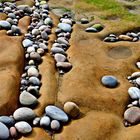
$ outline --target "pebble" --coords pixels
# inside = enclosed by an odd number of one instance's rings
[[[6,125],[0,122],[0,139],[3,140],[7,140],[9,138],[10,134],[9,135],[9,130],[6,126]]]
[[[40,86],[41,84],[40,80],[36,77],[33,76],[29,78],[29,83],[34,86]]]
[[[38,51],[36,52],[42,56],[45,52],[43,48],[39,48],[36,50]]]
[[[63,44],[67,44],[65,45],[69,46],[69,42],[63,37],[59,37],[57,40],[57,43]]]
[[[16,128],[15,127],[11,127],[9,131],[10,131],[10,136],[13,138],[17,138],[18,134]]]
[[[21,105],[26,106],[33,106],[37,104],[38,102],[37,98],[28,92],[24,91],[20,94],[19,100],[21,104]]]
[[[140,78],[139,76],[136,80],[137,85],[139,85],[140,87]]]
[[[47,116],[45,116],[41,118],[40,122],[40,126],[45,128],[49,127],[50,123],[50,118]]]
[[[17,122],[15,125],[16,128],[19,133],[23,134],[27,134],[31,132],[32,130],[32,128],[27,122],[23,121],[19,121],[21,122]]]
[[[140,72],[134,72],[133,74],[132,72],[131,78],[136,78],[140,77]]]
[[[103,28],[103,25],[99,24],[95,24],[91,27],[94,28],[98,31],[98,32],[102,30],[103,30],[104,26]]]
[[[29,77],[33,76],[38,77],[39,75],[39,74],[38,70],[34,67],[30,67],[27,71],[27,73]]]
[[[26,48],[33,45],[33,42],[32,41],[28,39],[24,39],[22,43],[24,48]]]
[[[140,62],[137,62],[136,64],[139,69],[140,69]]]
[[[53,24],[53,23],[52,19],[48,17],[48,18],[45,19],[44,22],[45,25],[49,25],[52,26]]]
[[[22,108],[18,108],[14,113],[13,116],[16,121],[26,121],[33,120],[36,116],[36,115],[32,109],[25,107],[20,107]],[[24,112],[24,113],[23,114],[23,112]]]
[[[115,76],[107,75],[105,76],[103,76],[101,80],[102,84],[107,87],[111,88],[115,88],[119,83],[116,77]]]
[[[21,35],[21,31],[19,27],[15,25],[12,25],[11,29],[13,33],[20,35]]]
[[[70,70],[72,67],[71,63],[67,62],[57,62],[56,64],[57,68],[61,69],[62,68],[64,70]]]
[[[39,63],[43,60],[42,59],[40,55],[36,52],[31,52],[30,55],[30,59],[31,59]]]
[[[140,108],[138,107],[132,107],[128,109],[124,112],[124,119],[130,123],[131,124],[136,124],[140,122]]]
[[[71,25],[70,25],[66,23],[59,23],[58,26],[62,31],[67,32],[71,32],[72,30],[72,29]]]
[[[4,124],[9,127],[9,126],[13,126],[15,124],[15,120],[11,117],[5,116],[0,116],[0,122]]]
[[[11,24],[7,21],[3,20],[0,20],[0,29],[6,29],[7,30],[11,28]]]
[[[81,24],[88,24],[89,22],[90,21],[86,18],[81,18]]]
[[[54,60],[55,58],[56,62],[65,62],[67,58],[66,57],[66,56],[62,54],[57,53],[54,55]]]
[[[38,126],[40,123],[41,118],[37,117],[33,120],[33,125],[36,126]]]
[[[62,23],[64,23],[72,25],[73,24],[71,20],[69,19],[62,19]]]
[[[110,37],[106,37],[104,40],[104,42],[115,42],[119,40],[115,37],[108,36]]]
[[[9,18],[14,19],[16,18],[16,15],[13,13],[9,13],[8,16]]]
[[[32,31],[32,35],[36,36],[40,34],[40,33],[39,29],[33,29]]]
[[[32,12],[32,10],[30,6],[26,5],[20,5],[16,7],[20,10],[22,10],[26,13],[31,14]]]
[[[77,118],[75,117],[79,116],[80,112],[80,110],[78,106],[73,102],[67,102],[64,104],[64,108],[63,108],[65,112],[73,118]]]
[[[88,29],[87,27],[85,31],[88,32],[92,32],[90,33],[94,32],[98,32],[98,30],[97,29],[92,27],[88,27]]]
[[[27,89],[27,91],[35,96],[39,96],[39,93],[38,86],[29,86]]]
[[[44,30],[42,33],[41,31],[41,35],[42,39],[47,40],[49,39],[48,35]]]
[[[48,50],[48,48],[44,43],[40,43],[39,46],[41,48],[44,50]]]
[[[60,125],[59,121],[55,120],[52,120],[51,123],[51,129],[54,130],[59,130],[60,129]]]
[[[61,48],[56,47],[52,47],[51,49],[51,53],[54,54],[58,53],[63,54],[65,55],[65,51]]]
[[[51,105],[50,105],[46,107],[45,110],[47,116],[51,117],[51,118],[59,121],[66,122],[68,121],[68,117],[66,113],[62,110],[55,106]]]
[[[134,39],[132,37],[125,35],[119,35],[118,39],[124,41],[132,41]]]
[[[130,87],[128,90],[128,94],[130,95],[131,99],[139,99],[140,97],[140,89],[139,89],[136,87]]]
[[[27,48],[27,53],[35,52],[35,48],[31,46]]]
[[[29,60],[28,64],[31,65],[35,65],[35,64],[34,60]]]

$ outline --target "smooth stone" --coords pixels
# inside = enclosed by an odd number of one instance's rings
[[[6,125],[0,122],[0,139],[3,140],[7,140],[9,138],[10,134],[9,135],[9,130],[6,126]]]
[[[18,108],[14,113],[13,116],[16,121],[28,121],[33,120],[36,116],[35,112],[31,109],[26,107],[20,107],[22,108]]]
[[[28,64],[31,65],[35,65],[35,64],[34,60],[29,60]]]
[[[72,30],[72,29],[71,25],[70,25],[66,23],[59,23],[58,26],[62,31],[67,32],[71,32]]]
[[[21,33],[21,31],[19,27],[15,25],[12,25],[11,29],[13,33],[18,34],[20,35]]]
[[[19,100],[21,104],[21,105],[26,106],[33,106],[37,104],[38,102],[37,98],[28,92],[24,91],[20,94]]]
[[[50,123],[51,122],[49,117],[47,116],[43,116],[45,117],[42,117],[40,121],[40,126],[42,127],[46,127],[44,128],[49,127]]]
[[[66,122],[68,121],[68,117],[66,113],[64,111],[57,107],[52,105],[50,105],[46,107],[45,110],[47,116],[51,117],[51,118],[59,121]]]
[[[61,48],[56,47],[52,47],[51,50],[52,54],[61,53],[59,54],[64,54],[65,56],[65,51]]]
[[[132,41],[135,42],[139,40],[139,38],[135,37],[135,39],[134,37]]]
[[[111,88],[115,88],[118,84],[119,83],[116,77],[115,76],[107,75],[105,76],[103,76],[101,80],[102,84],[107,87]]]
[[[38,126],[40,123],[41,118],[37,117],[33,120],[33,125],[36,126]]]
[[[12,138],[16,138],[18,135],[17,131],[15,127],[11,127],[9,131],[10,131],[10,135]]]
[[[39,93],[38,86],[29,86],[27,89],[27,91],[35,96],[39,96]]]
[[[36,52],[42,56],[45,52],[43,48],[39,48],[36,50],[38,51]]]
[[[35,48],[31,46],[27,48],[27,53],[35,52]]]
[[[80,110],[78,106],[73,102],[67,102],[64,104],[64,108],[63,108],[65,112],[73,118],[77,118],[75,117],[79,116],[80,112]]]
[[[29,78],[29,83],[32,85],[36,86],[40,86],[41,84],[40,80],[36,77],[33,76]]]
[[[138,107],[132,107],[128,109],[124,112],[124,119],[130,123],[131,124],[136,124],[140,122],[140,108]]]
[[[137,62],[136,64],[139,69],[140,69],[140,62]]]
[[[9,126],[13,126],[15,124],[15,120],[11,117],[5,116],[0,116],[0,122],[4,124],[9,127]]]
[[[140,87],[140,78],[139,76],[136,80],[136,82]]]
[[[73,25],[72,20],[68,19],[62,19],[62,23],[64,23],[72,25],[72,23]]]
[[[128,90],[128,94],[130,95],[131,99],[139,99],[140,97],[140,89],[139,89],[136,87],[130,87]]]
[[[106,37],[104,40],[104,42],[115,42],[119,40],[115,37],[108,36],[110,37]]]
[[[47,38],[49,38],[47,33],[44,31],[40,33],[42,34],[41,35],[42,39],[47,40],[49,39]]]
[[[56,62],[65,62],[67,58],[66,57],[66,56],[62,54],[57,53],[54,55],[54,60],[55,58]]]
[[[51,129],[54,130],[59,130],[60,129],[60,125],[59,121],[55,120],[52,120],[51,123]]]
[[[88,27],[88,29],[87,27],[85,31],[88,32],[92,32],[90,33],[94,32],[98,32],[98,30],[97,29],[92,27]]]
[[[10,18],[7,18],[6,21],[8,22],[12,25],[16,25],[16,21],[15,23],[14,20]]]
[[[98,32],[99,31],[103,30],[104,26],[103,28],[103,25],[99,24],[95,24],[91,27],[95,28]]]
[[[11,24],[7,21],[3,20],[0,20],[0,29],[6,29],[7,30],[11,28]]]
[[[51,46],[54,47],[62,48],[62,45],[61,44],[56,42],[57,43],[55,43]]]
[[[36,68],[32,67],[30,67],[27,71],[27,73],[29,77],[33,76],[38,77],[39,76],[39,72]]]
[[[49,17],[47,17],[44,21],[45,26],[46,25],[48,25],[52,26],[53,24],[53,22],[51,18]]]
[[[24,121],[19,121],[21,122],[17,122],[15,125],[16,128],[19,133],[24,134],[28,134],[28,133],[32,132],[32,128],[28,123]]]
[[[40,33],[39,29],[33,29],[32,31],[32,35],[36,36],[40,34]]]
[[[44,50],[48,50],[48,48],[44,43],[40,43],[39,46],[41,48]]]
[[[20,10],[22,10],[26,13],[31,14],[32,12],[32,10],[30,6],[26,5],[20,5],[16,7]]]
[[[25,48],[26,48],[33,45],[33,42],[32,41],[28,39],[24,39],[22,43],[24,47]]]
[[[124,41],[132,41],[134,39],[132,37],[125,35],[119,35],[118,39]]]
[[[72,67],[71,63],[67,62],[57,62],[56,64],[57,68],[60,68],[61,70],[61,68],[65,70],[70,70]]]
[[[47,27],[47,25],[43,25],[39,27],[40,32],[41,31],[44,31]]]
[[[133,74],[132,72],[131,78],[136,78],[140,77],[140,72],[134,72]]]
[[[4,11],[8,13],[12,12],[12,9],[10,7],[6,7],[5,6]]]
[[[7,35],[12,36],[13,34],[12,30],[8,30],[7,33]]]
[[[67,44],[65,45],[69,46],[69,42],[63,37],[59,37],[57,40],[58,43],[63,44]]]
[[[80,20],[82,24],[88,24],[89,22],[89,20],[85,18],[83,18]]]
[[[40,63],[42,59],[40,55],[36,52],[31,52],[30,55],[30,59],[31,59]]]
[[[139,105],[139,101],[137,100],[136,100],[132,102],[132,105],[136,106]]]
[[[14,19],[16,18],[16,15],[13,13],[9,13],[8,16],[9,18]]]

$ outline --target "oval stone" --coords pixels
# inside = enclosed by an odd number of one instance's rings
[[[65,51],[61,48],[56,47],[52,47],[51,50],[52,54],[58,53],[63,54],[65,54]]]
[[[10,135],[12,138],[16,138],[18,136],[17,131],[15,127],[11,127],[10,130]]]
[[[60,129],[60,125],[59,121],[55,120],[52,120],[51,125],[51,129],[54,130],[59,130]]]
[[[13,116],[16,121],[26,121],[33,120],[36,116],[35,112],[31,109],[26,107],[20,107],[22,108],[18,108],[14,113]],[[23,112],[24,112],[24,113],[23,114]]]
[[[58,62],[62,62],[66,61],[67,58],[65,57],[67,56],[57,53],[54,55],[54,57],[57,63]]]
[[[105,75],[107,76],[103,76],[101,80],[102,84],[107,87],[111,88],[115,88],[118,84],[119,83],[116,77],[115,76]]]
[[[68,117],[66,113],[57,107],[55,106],[49,105],[51,106],[47,106],[45,109],[46,115],[52,118],[53,119],[64,122],[67,122],[68,121]]]
[[[50,124],[50,118],[47,116],[45,116],[41,118],[40,122],[40,126],[45,127],[45,128],[49,126]]]
[[[0,116],[0,122],[1,122],[7,126],[13,126],[15,124],[15,120],[11,117],[5,116]]]
[[[6,126],[6,125],[0,122],[0,139],[3,140],[7,140],[8,139],[10,135],[9,134],[9,130]]]
[[[132,107],[128,109],[127,109],[124,114],[124,119],[130,123],[132,124],[136,124],[140,122],[140,108],[138,107]]]
[[[7,30],[11,28],[11,25],[8,21],[2,20],[0,22],[0,29],[6,29]]]
[[[16,128],[19,133],[26,134],[30,133],[32,130],[32,128],[27,122],[23,121],[19,121],[21,122],[17,122],[15,125]]]
[[[67,32],[71,32],[72,28],[71,25],[70,25],[66,23],[59,23],[58,26],[62,31]]]
[[[128,90],[128,94],[130,95],[131,99],[139,99],[140,97],[140,89],[139,89],[136,87],[130,87]]]
[[[36,77],[33,76],[29,78],[29,83],[34,86],[40,86],[41,83],[40,80]]]
[[[39,75],[39,73],[37,69],[33,67],[30,67],[27,71],[27,73],[29,77],[33,76],[38,77]]]
[[[140,77],[140,72],[134,72],[133,74],[132,72],[131,78],[136,78]]]
[[[136,83],[140,86],[140,77],[136,79]]]
[[[57,62],[56,64],[57,68],[60,68],[61,70],[61,68],[65,70],[70,70],[72,67],[71,63],[67,62]]]
[[[27,48],[27,53],[35,52],[35,48],[31,46]]]
[[[22,43],[24,48],[26,48],[34,44],[33,43],[32,41],[28,39],[24,39]]]

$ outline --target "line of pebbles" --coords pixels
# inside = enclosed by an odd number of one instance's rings
[[[53,105],[50,105],[45,108],[45,115],[39,118],[33,110],[38,103],[38,99],[40,95],[39,90],[41,86],[41,76],[39,73],[38,65],[42,63],[42,57],[48,50],[48,42],[49,38],[48,35],[51,34],[51,29],[53,26],[53,22],[49,14],[49,7],[46,1],[35,0],[35,4],[32,8],[27,5],[23,5],[17,6],[14,2],[12,3],[8,2],[0,3],[0,11],[6,13],[8,16],[6,20],[0,20],[0,29],[6,29],[8,35],[21,35],[22,33],[18,25],[19,19],[25,16],[31,16],[31,23],[28,27],[28,33],[26,34],[22,43],[25,51],[25,63],[24,72],[21,77],[20,95],[19,100],[21,107],[16,110],[11,116],[0,116],[0,139],[4,140],[12,138],[16,138],[22,135],[27,134],[32,132],[32,127],[39,126],[50,132],[52,131],[54,132],[60,129],[62,125],[69,121],[71,117],[72,118],[76,118],[80,113],[80,109],[75,103],[71,102],[66,102],[64,105],[63,110]],[[56,61],[56,66],[59,70],[61,74],[68,71],[73,67],[68,61],[66,57],[67,56],[65,52],[69,47],[69,43],[68,39],[70,38],[70,34],[72,29],[73,22],[68,14],[64,14],[60,21],[61,23],[58,24],[58,29],[56,29],[57,39],[53,45],[51,52],[53,54]]]
[[[140,123],[140,72],[138,71],[133,73],[131,74],[133,75],[129,76],[128,77],[129,82],[133,84],[133,86],[128,89],[128,93],[131,99],[130,101],[132,102],[127,106],[126,112],[125,110],[124,115],[124,124],[126,127],[129,126],[134,125]],[[140,70],[140,62],[137,62],[136,65]]]

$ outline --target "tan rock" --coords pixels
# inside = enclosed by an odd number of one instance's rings
[[[119,40],[126,41],[132,41],[133,39],[133,38],[126,35],[119,35],[118,39],[119,37]]]

